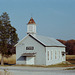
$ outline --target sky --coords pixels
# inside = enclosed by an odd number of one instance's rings
[[[37,25],[37,34],[40,35],[51,37],[56,38],[54,39],[59,39],[66,40],[75,39],[75,0],[0,0],[0,14],[1,16],[3,12],[7,12],[10,18],[11,24],[13,26],[16,28],[18,36],[20,40],[26,36],[27,30],[27,24],[31,17],[33,17],[33,18]]]

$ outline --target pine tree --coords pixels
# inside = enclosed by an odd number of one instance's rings
[[[11,27],[10,20],[10,19],[7,13],[5,11],[0,17],[0,52],[2,56],[1,61],[1,65],[3,65],[3,57],[5,56],[9,56],[11,54],[10,51],[9,47],[7,47],[11,45],[12,47],[17,43],[19,39],[17,33],[16,34],[16,30],[12,25]]]

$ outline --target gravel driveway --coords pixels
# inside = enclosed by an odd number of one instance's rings
[[[35,67],[16,67],[12,66],[14,67],[10,66],[11,67],[0,67],[0,70],[4,71],[2,70],[7,69],[8,73],[9,72],[11,73],[8,75],[75,75],[75,70],[62,70],[67,68],[65,67],[55,67],[49,68]],[[0,75],[1,75],[1,74],[0,73]]]

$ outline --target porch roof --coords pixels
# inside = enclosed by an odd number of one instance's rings
[[[34,57],[36,53],[24,53],[20,56],[23,56]]]

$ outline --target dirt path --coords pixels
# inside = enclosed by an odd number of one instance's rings
[[[12,72],[4,71],[0,71],[0,75],[14,75]]]
[[[0,75],[3,75],[3,73],[4,72],[0,71]]]

